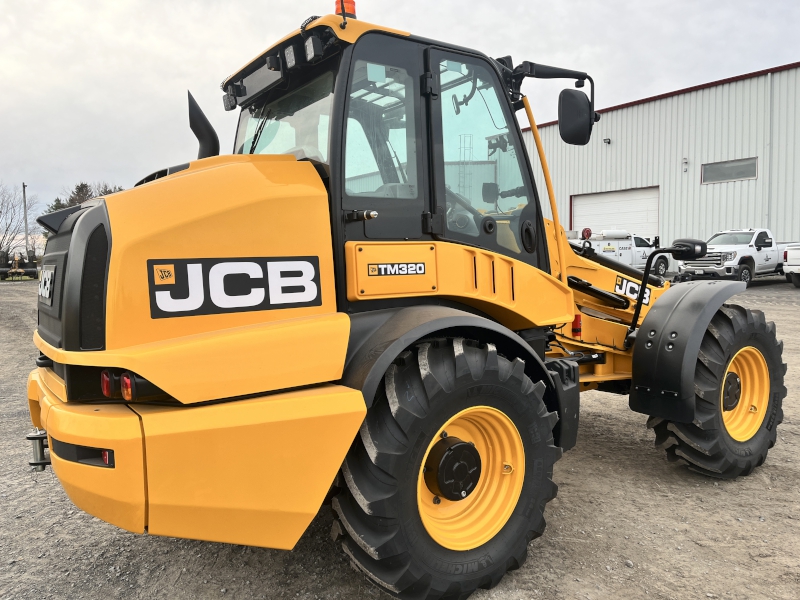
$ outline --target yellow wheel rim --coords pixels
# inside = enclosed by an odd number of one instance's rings
[[[524,450],[522,440],[514,423],[502,411],[486,406],[476,406],[464,410],[451,417],[437,432],[427,449],[420,465],[417,488],[418,509],[425,529],[438,544],[451,550],[464,551],[478,547],[493,538],[507,522],[517,504],[522,489],[525,473]],[[473,444],[481,457],[481,472],[479,481],[470,495],[459,501],[451,501],[434,495],[425,483],[423,469],[432,448],[441,438],[443,431],[448,435]]]
[[[748,346],[738,351],[731,360],[726,370],[720,395],[720,407],[725,427],[729,435],[736,441],[745,442],[749,440],[758,432],[765,418],[769,402],[770,385],[769,370],[765,359],[760,351],[754,347]],[[731,373],[737,378],[740,391],[736,405],[726,411],[726,384]],[[730,385],[736,385],[735,379]],[[731,399],[728,403],[730,408]]]

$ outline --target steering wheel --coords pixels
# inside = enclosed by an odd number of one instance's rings
[[[446,198],[451,199],[460,205],[473,215],[481,218],[484,216],[476,209],[464,198],[458,194],[454,192],[448,188],[446,188]]]

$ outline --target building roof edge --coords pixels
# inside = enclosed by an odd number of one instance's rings
[[[672,97],[709,88],[745,80],[800,67],[800,61],[788,64],[718,80],[665,93],[597,110],[596,112],[601,114]],[[538,125],[539,129],[557,124],[558,120],[554,120]],[[530,131],[531,127],[524,127],[522,131]]]

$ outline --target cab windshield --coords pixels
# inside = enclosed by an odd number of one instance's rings
[[[299,160],[307,159],[327,164],[329,155],[330,118],[336,71],[328,70],[317,74],[302,82],[290,81],[294,89],[272,89],[262,98],[242,110],[238,126],[235,147],[235,154],[292,154]]]
[[[722,233],[714,235],[711,239],[708,240],[707,244],[722,245],[748,245],[752,239],[754,234],[753,232],[738,232],[736,233]]]

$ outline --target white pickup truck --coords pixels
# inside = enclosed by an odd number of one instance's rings
[[[679,262],[679,276],[680,280],[697,279],[732,279],[748,283],[757,277],[782,274],[784,253],[792,242],[775,242],[771,231],[767,229],[737,229],[715,233],[708,241],[708,250],[705,257],[691,261]]]
[[[647,259],[653,251],[659,247],[658,236],[652,242],[641,236],[622,230],[603,230],[596,234],[587,229],[583,232],[573,231],[567,231],[567,237],[571,240],[577,240],[580,236],[582,244],[588,242],[598,254],[638,269],[644,269]],[[663,277],[668,269],[668,259],[665,255],[657,258],[652,268],[652,273]],[[586,238],[584,234],[589,234]]]
[[[793,244],[784,249],[783,266],[783,271],[787,278],[789,280],[793,283],[795,287],[800,288],[800,244]]]

